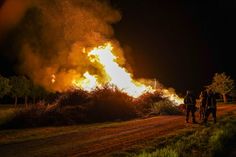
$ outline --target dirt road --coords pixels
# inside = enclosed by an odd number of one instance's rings
[[[76,157],[87,156],[103,156],[109,153],[126,149],[134,144],[163,135],[167,135],[175,131],[188,127],[193,124],[186,125],[184,122],[184,116],[160,116],[144,119],[134,120],[126,122],[123,122],[119,125],[108,125],[104,127],[94,127],[71,133],[40,139],[32,139],[27,141],[14,143],[4,144],[0,145],[0,156],[7,157],[26,157],[31,156],[29,157],[64,156],[71,156]],[[219,116],[231,111],[236,111],[236,105],[226,105],[224,106],[219,106],[217,111]]]

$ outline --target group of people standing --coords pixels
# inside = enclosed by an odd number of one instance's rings
[[[215,124],[216,122],[216,111],[217,111],[215,94],[211,91],[213,90],[205,90],[201,92],[199,96],[199,110],[200,116],[199,114],[200,120],[201,122],[207,124],[208,118],[210,114],[212,114],[214,121]],[[192,119],[192,123],[196,123],[195,113],[197,109],[196,104],[196,98],[193,92],[189,90],[188,90],[184,98],[184,103],[186,106],[186,123],[189,123],[189,117],[191,112]]]

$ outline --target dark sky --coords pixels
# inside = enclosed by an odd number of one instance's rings
[[[236,80],[235,61],[233,55],[236,51],[236,46],[235,42],[236,34],[236,1],[230,0],[215,0],[210,1],[188,0],[184,1],[178,0],[111,0],[113,6],[121,11],[122,17],[121,21],[114,25],[115,37],[120,43],[126,52],[126,57],[133,69],[135,77],[152,78],[156,78],[167,87],[172,87],[176,89],[177,93],[184,93],[186,89],[191,89],[197,92],[210,83],[214,74],[224,72]],[[18,64],[17,57],[12,57],[10,53],[0,54],[0,73],[7,76],[16,74],[14,70]],[[10,51],[9,47],[11,40],[11,32],[6,39],[1,42],[1,47],[0,51],[6,47]]]
[[[137,0],[133,1],[121,0],[114,0],[113,2],[115,7],[121,10],[122,14],[122,19],[119,23],[115,25],[115,35],[124,47],[131,46],[132,64],[136,76],[145,77],[156,78],[167,87],[174,87],[177,92],[183,92],[187,89],[191,89],[197,92],[210,83],[214,74],[224,72],[229,75],[234,79],[236,78],[235,65],[235,57],[232,56],[236,51],[236,1],[230,0],[201,1],[197,0],[189,0],[185,1],[177,0],[170,0],[166,1],[160,0]]]

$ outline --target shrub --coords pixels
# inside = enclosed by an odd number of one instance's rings
[[[147,115],[148,114],[153,111],[158,112],[158,114],[180,114],[179,110],[169,101],[164,99],[157,93],[147,93],[135,99],[131,97],[114,87],[105,86],[104,88],[96,89],[92,92],[88,92],[80,90],[71,90],[64,93],[51,93],[45,101],[29,107],[18,110],[13,118],[4,126],[12,128],[45,126],[52,125],[66,125],[84,123],[102,122],[109,121],[117,121],[126,120]]]
[[[165,148],[156,150],[156,151],[151,153],[145,152],[142,153],[136,156],[137,157],[179,157],[178,153],[173,149],[169,147],[167,147]]]
[[[152,109],[151,114],[162,115],[177,115],[182,114],[181,110],[177,109],[179,108],[173,104],[170,100],[166,99],[165,99],[163,100],[162,100],[153,104],[152,107]]]
[[[3,125],[3,128],[19,128],[32,127],[54,125],[66,125],[82,123],[103,122],[108,121],[121,120],[125,120],[137,117],[137,113],[132,98],[126,94],[121,92],[114,88],[105,88],[101,89],[98,89],[90,93],[75,90],[67,93],[56,95],[59,97],[53,104],[49,105],[47,103],[43,102],[37,104],[29,107],[17,110],[14,117]]]
[[[15,113],[11,120],[10,118],[8,122],[4,123],[2,127],[5,128],[20,128],[38,126],[38,124],[41,119],[39,119],[43,116],[41,116],[45,110],[47,108],[41,103],[37,104],[39,105],[32,106],[25,108],[18,108],[15,112]]]
[[[115,88],[109,88],[105,88],[96,90],[91,93],[92,97],[92,104],[88,110],[88,116],[91,121],[98,121],[117,120],[125,120],[137,117],[137,115],[133,101],[132,103],[133,98]]]
[[[135,98],[133,102],[139,115],[141,116],[145,116],[149,114],[152,110],[152,108],[153,104],[159,101],[163,100],[163,99],[160,94],[160,93],[155,92],[157,93],[146,93],[142,95],[136,99]]]
[[[64,93],[56,100],[57,105],[62,106],[80,105],[80,104],[88,102],[90,98],[90,94],[88,92],[81,90],[72,90],[74,89],[70,90]]]

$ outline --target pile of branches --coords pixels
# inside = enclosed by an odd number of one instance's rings
[[[32,127],[60,125],[68,125],[86,123],[104,122],[109,121],[120,121],[132,119],[140,117],[144,117],[152,111],[153,104],[164,99],[157,93],[147,93],[135,99],[135,98],[129,96],[116,88],[104,87],[105,88],[95,90],[91,92],[88,92],[80,90],[71,90],[64,93],[61,93],[54,96],[55,100],[50,99],[50,101],[40,102],[38,104],[34,105],[18,110],[15,115],[12,119],[2,126],[4,128],[19,128]]]

